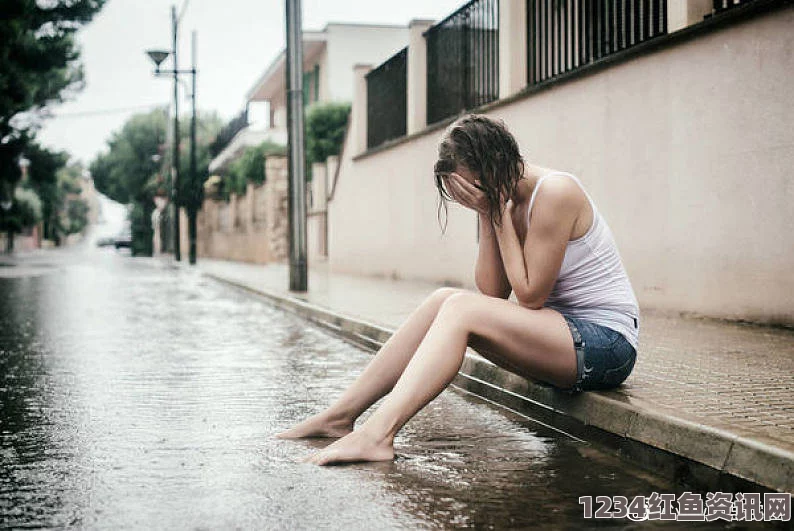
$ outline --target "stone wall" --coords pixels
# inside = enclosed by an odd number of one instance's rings
[[[197,255],[201,257],[258,263],[285,262],[288,258],[288,181],[287,158],[272,156],[266,159],[266,181],[261,185],[248,184],[245,195],[232,194],[229,201],[217,199],[205,199],[197,220]],[[186,258],[189,248],[187,214],[181,210],[181,252]]]

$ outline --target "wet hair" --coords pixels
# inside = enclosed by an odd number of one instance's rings
[[[458,119],[446,129],[438,146],[438,160],[435,165],[435,182],[439,193],[438,220],[441,225],[441,206],[443,205],[446,218],[447,212],[446,202],[453,199],[444,187],[442,178],[443,174],[454,172],[458,164],[464,166],[476,175],[489,205],[489,218],[495,225],[500,225],[500,215],[502,207],[507,200],[515,196],[518,183],[524,172],[524,162],[520,154],[517,142],[501,120],[497,120],[484,115],[468,114]],[[446,221],[441,232],[445,231]]]

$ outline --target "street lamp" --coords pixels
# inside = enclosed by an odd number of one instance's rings
[[[159,69],[162,62],[167,58],[170,53],[169,51],[157,50],[150,50],[146,53],[155,64],[156,68],[155,73],[158,74],[160,73]]]
[[[172,202],[175,208],[174,225],[174,244],[175,260],[181,261],[180,244],[180,230],[178,196],[180,172],[179,167],[179,127],[178,86],[180,74],[190,74],[192,78],[192,88],[191,92],[192,110],[190,140],[190,190],[195,190],[196,182],[196,65],[195,60],[196,32],[192,33],[192,65],[190,69],[179,70],[177,59],[177,45],[178,21],[175,6],[172,6],[171,14],[172,18],[172,33],[173,39],[172,50],[150,50],[146,52],[155,65],[154,76],[166,75],[173,76],[174,116],[173,156],[172,173]],[[190,197],[188,202],[189,264],[196,264],[196,213],[195,198]],[[161,70],[160,65],[169,55],[173,55],[173,70]]]

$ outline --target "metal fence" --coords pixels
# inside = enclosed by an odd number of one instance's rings
[[[656,37],[667,33],[667,0],[527,0],[527,66],[528,84],[533,85]]]
[[[474,108],[497,99],[499,88],[499,29],[498,0],[472,0],[425,33],[427,49],[427,123],[431,124],[468,109]]]
[[[209,151],[212,158],[216,157],[231,141],[238,132],[248,126],[247,109],[244,110],[223,127],[209,146]]]
[[[715,14],[739,6],[749,4],[755,0],[713,0],[713,7]]]
[[[367,148],[373,148],[388,140],[406,135],[407,107],[407,48],[404,48],[381,65],[367,74],[366,78],[367,88]]]

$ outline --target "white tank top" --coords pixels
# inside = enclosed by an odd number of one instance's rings
[[[568,242],[558,278],[544,306],[554,309],[564,315],[597,323],[619,332],[637,349],[639,340],[639,306],[621,259],[612,233],[604,219],[596,209],[593,201],[579,180],[574,175],[564,172],[552,172],[539,179],[531,195],[527,216],[528,225],[536,195],[543,180],[553,174],[568,175],[582,188],[593,210],[593,224],[584,236]]]

